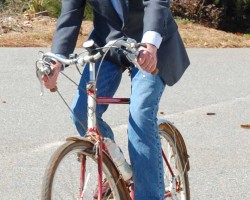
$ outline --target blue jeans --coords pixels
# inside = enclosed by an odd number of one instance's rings
[[[129,152],[133,173],[133,178],[135,186],[135,200],[164,200],[164,187],[163,166],[161,154],[161,145],[158,132],[157,117],[159,102],[165,86],[159,75],[152,75],[145,72],[145,78],[138,69],[133,68],[131,73],[132,85],[132,89],[129,120],[128,127],[128,142]],[[99,74],[97,84],[97,96],[113,96],[115,93],[120,83],[123,70],[116,65],[108,61],[104,61]],[[77,93],[76,97],[73,103],[72,109],[74,114],[72,118],[79,133],[83,136],[86,132],[82,126],[87,127],[87,97],[85,92],[86,82],[89,79],[88,74],[88,67],[86,67],[83,73]],[[108,105],[97,105],[97,123],[102,136],[114,139],[114,135],[111,129],[102,119],[102,115],[107,109]]]

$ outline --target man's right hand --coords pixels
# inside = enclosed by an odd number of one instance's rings
[[[51,75],[48,76],[44,75],[42,77],[43,83],[46,88],[52,90],[56,88],[57,80],[60,70],[61,72],[62,64],[60,62],[56,61],[55,60],[55,64],[51,64],[51,67],[52,71]]]
[[[140,52],[137,59],[138,64],[142,67],[141,68],[147,72],[151,73],[156,69],[157,63],[157,50],[156,46],[155,46],[151,44],[147,44],[147,47],[140,47],[139,52]]]

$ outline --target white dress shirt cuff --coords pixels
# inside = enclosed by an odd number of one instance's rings
[[[159,48],[162,41],[162,37],[161,36],[158,32],[152,31],[148,31],[144,33],[143,37],[141,42],[144,43],[148,43],[154,45],[158,48]]]

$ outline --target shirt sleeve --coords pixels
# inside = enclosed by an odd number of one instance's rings
[[[152,31],[146,31],[144,34],[141,42],[144,43],[148,43],[153,45],[157,47],[158,48],[159,48],[162,41],[162,37],[161,36],[158,32]]]

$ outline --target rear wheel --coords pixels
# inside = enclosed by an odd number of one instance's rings
[[[74,141],[67,142],[63,145],[55,152],[50,161],[46,170],[42,186],[42,200],[77,199],[91,200],[97,198],[98,190],[98,168],[95,147],[91,142],[80,140]],[[127,195],[124,189],[125,187],[124,183],[109,157],[103,152],[102,178],[103,177],[103,199],[107,200],[110,199],[114,199],[118,200],[122,199],[126,199]],[[105,191],[105,188],[108,184],[109,190]]]
[[[164,171],[165,193],[165,199],[186,200],[190,200],[190,195],[189,184],[188,173],[186,169],[186,163],[183,163],[183,160],[179,145],[178,144],[174,136],[175,135],[170,133],[166,130],[160,130],[161,141],[162,147],[162,151],[164,167]]]

